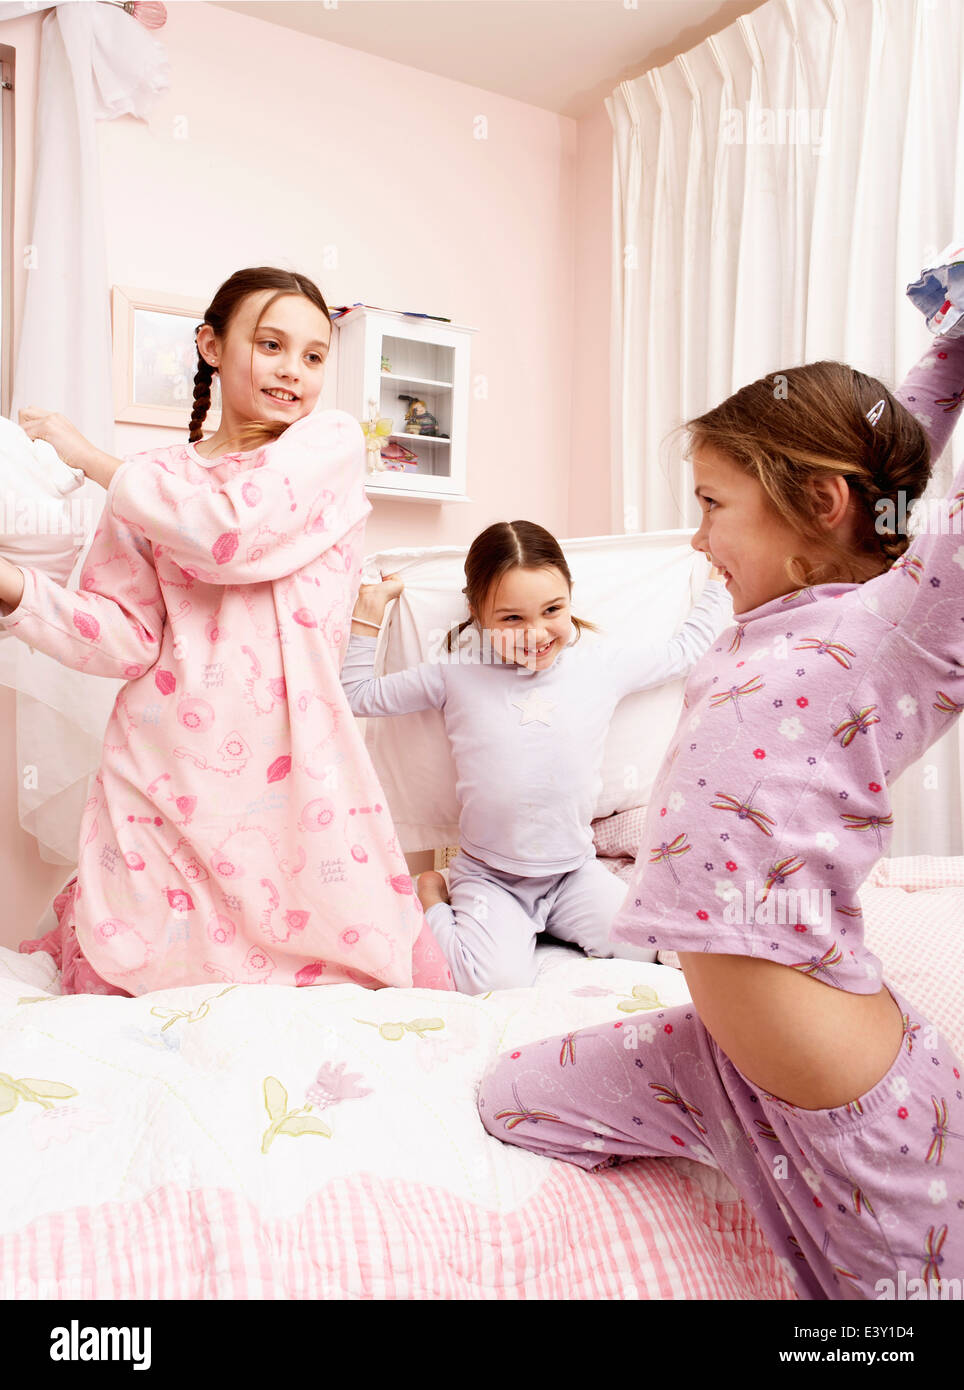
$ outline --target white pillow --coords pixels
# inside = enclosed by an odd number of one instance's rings
[[[14,422],[0,416],[0,554],[15,564],[39,569],[64,586],[72,572],[77,555],[85,542],[88,520],[85,509],[79,505],[79,489],[85,481],[84,472],[65,465],[47,441],[33,440]],[[0,636],[5,637],[13,635],[6,630]]]
[[[559,542],[572,574],[572,613],[605,629],[599,636],[585,631],[579,641],[638,640],[656,644],[666,642],[684,621],[708,577],[709,565],[689,544],[690,531],[676,531],[584,538]],[[403,852],[417,852],[459,843],[455,771],[441,711],[430,710],[400,716],[365,719],[362,724],[366,744],[386,795]],[[467,546],[385,550],[366,557],[360,582],[377,582],[379,577],[398,572],[407,587],[398,601],[390,605],[376,649],[375,674],[393,673],[430,659],[448,628],[468,617],[464,569]],[[595,818],[647,804],[657,770],[680,715],[684,680],[631,695],[618,704],[606,744],[602,773],[604,785],[594,814]]]

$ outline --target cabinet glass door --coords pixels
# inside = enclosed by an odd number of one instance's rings
[[[381,454],[387,470],[426,476],[450,477],[455,351],[454,347],[382,334],[379,413],[393,421],[390,447]]]

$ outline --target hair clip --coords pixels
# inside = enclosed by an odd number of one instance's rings
[[[885,400],[881,399],[873,406],[871,410],[867,412],[866,418],[873,428],[875,427],[883,412],[885,405]]]

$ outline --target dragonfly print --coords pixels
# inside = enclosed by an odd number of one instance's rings
[[[840,818],[846,823],[844,828],[854,830],[873,830],[876,837],[878,848],[882,848],[882,841],[881,828],[888,828],[893,826],[893,815],[879,816],[874,815],[862,817],[844,813]]]
[[[935,1113],[935,1123],[932,1127],[932,1139],[924,1162],[935,1161],[938,1165],[943,1161],[945,1145],[947,1138],[964,1139],[964,1135],[949,1129],[948,1109],[947,1102],[943,1097],[940,1101],[932,1095],[931,1099]]]
[[[819,959],[815,956],[811,956],[807,961],[791,964],[791,968],[799,970],[804,974],[816,978],[823,974],[830,983],[834,983],[833,968],[839,965],[843,959],[842,952],[834,941]]]
[[[915,555],[903,555],[897,559],[891,567],[892,571],[903,569],[918,586],[924,573],[924,564],[922,559]]]
[[[941,1252],[948,1232],[948,1224],[939,1227],[931,1226],[925,1235],[923,1254],[919,1251],[911,1252],[901,1252],[906,1259],[922,1261],[921,1279],[926,1283],[940,1278],[940,1266],[945,1262]]]
[[[951,505],[949,511],[949,518],[952,518],[964,509],[964,490],[956,492],[951,501]]]
[[[559,1061],[560,1066],[564,1066],[568,1063],[575,1065],[576,1060],[575,1053],[575,1032],[571,1032],[563,1038]]]
[[[950,413],[959,407],[964,399],[964,388],[960,391],[956,392],[952,392],[950,396],[942,398],[935,398],[934,404],[944,406],[944,413]]]
[[[780,1143],[780,1139],[771,1123],[757,1119],[753,1122],[759,1133],[759,1137],[774,1143]]]
[[[902,1043],[906,1045],[908,1055],[912,1054],[913,1046],[915,1040],[914,1036],[920,1029],[921,1024],[911,1024],[909,1015],[903,1012],[902,1017]]]
[[[745,799],[740,800],[726,793],[718,791],[715,794],[719,799],[711,803],[712,808],[735,812],[740,820],[750,820],[765,836],[772,837],[775,821],[751,804],[752,800],[761,784],[758,780]]]
[[[838,619],[827,638],[807,637],[797,644],[794,650],[801,651],[813,651],[817,653],[830,655],[839,665],[848,670],[851,668],[851,658],[855,657],[856,653],[844,644],[832,640],[842,620]]]
[[[817,602],[817,597],[814,592],[812,587],[808,586],[789,593],[781,599],[781,603],[788,604],[803,596],[807,597],[808,601],[813,602]]]
[[[834,729],[832,737],[841,739],[841,748],[848,748],[858,734],[865,734],[869,731],[870,727],[881,722],[880,717],[875,713],[877,706],[871,705],[856,709],[848,704],[849,719],[843,721]]]
[[[765,684],[761,676],[756,676],[741,685],[732,687],[711,697],[710,704],[712,708],[720,708],[732,700],[739,724],[744,722],[740,706],[740,701],[763,689]]]
[[[737,624],[734,634],[728,649],[729,654],[735,653],[740,650],[746,630],[746,624]]]
[[[862,1191],[860,1187],[848,1176],[825,1167],[824,1172],[841,1182],[850,1189],[854,1212],[859,1216],[865,1211],[872,1217],[876,1217],[872,1204]]]
[[[773,864],[767,875],[764,885],[764,890],[760,900],[761,904],[767,900],[770,892],[774,886],[782,887],[788,876],[797,872],[805,866],[806,861],[790,856],[782,859]]]
[[[922,1273],[922,1278],[926,1281],[939,1278],[940,1265],[944,1262],[941,1251],[946,1239],[948,1228],[946,1224],[939,1229],[933,1226],[929,1228],[924,1245],[924,1252],[925,1262]]]
[[[680,1091],[676,1086],[675,1073],[675,1063],[671,1067],[671,1086],[654,1082],[649,1083],[650,1088],[657,1092],[654,1098],[657,1102],[673,1106],[679,1109],[685,1118],[692,1117],[692,1123],[702,1136],[707,1136],[707,1130],[700,1120],[704,1112],[684,1098]]]
[[[513,1110],[503,1110],[496,1113],[495,1118],[504,1120],[506,1129],[511,1130],[526,1121],[536,1124],[541,1120],[561,1122],[561,1117],[552,1113],[528,1108],[524,1105],[519,1096],[515,1082],[511,1087],[517,1108]]]
[[[855,1286],[859,1285],[859,1275],[831,1262],[831,1268],[838,1281],[842,1278],[847,1280]],[[788,1237],[788,1242],[796,1248],[794,1252],[795,1258],[805,1261],[807,1257],[800,1246],[799,1240],[792,1235]],[[821,1249],[824,1258],[828,1258],[829,1242],[829,1232],[825,1232],[823,1239]]]
[[[657,847],[651,849],[649,864],[655,864],[661,862],[665,862],[678,886],[680,881],[673,864],[673,858],[683,855],[692,848],[686,841],[686,832],[682,832],[670,842],[664,842]]]
[[[933,707],[941,712],[957,715],[961,713],[964,708],[964,703],[957,703],[948,695],[942,691],[937,691],[938,700],[933,703]]]

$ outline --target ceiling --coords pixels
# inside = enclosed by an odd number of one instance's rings
[[[213,0],[218,6],[506,96],[576,119],[597,108],[619,82],[665,63],[760,5],[764,0],[595,0],[337,0],[330,6],[319,0]]]

